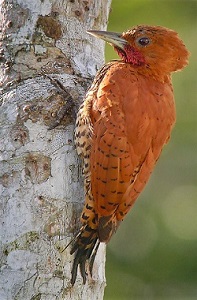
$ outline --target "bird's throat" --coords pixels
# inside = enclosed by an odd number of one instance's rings
[[[127,63],[130,63],[136,66],[141,66],[145,64],[145,59],[143,55],[136,49],[135,48],[130,46],[131,45],[126,45],[124,48],[124,50],[117,47],[114,47],[115,50],[123,61]]]

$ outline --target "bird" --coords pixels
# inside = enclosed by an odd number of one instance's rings
[[[109,61],[97,73],[79,109],[76,120],[75,135],[75,141],[77,153],[81,157],[84,180],[85,201],[80,220],[81,228],[73,240],[70,253],[74,258],[71,274],[71,285],[75,284],[79,267],[84,285],[86,282],[88,273],[92,276],[94,261],[100,243],[108,243],[142,191],[148,180],[161,153],[163,147],[169,140],[176,118],[176,113],[171,76],[172,72],[180,71],[188,65],[189,52],[183,42],[175,31],[161,26],[138,25],[122,33],[92,30],[87,31],[88,34],[101,39],[113,46],[120,59]]]

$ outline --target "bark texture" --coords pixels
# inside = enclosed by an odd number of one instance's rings
[[[84,286],[79,276],[74,287],[70,286],[70,274],[73,258],[69,253],[69,249],[63,250],[79,225],[78,217],[84,200],[83,183],[81,176],[81,172],[73,141],[74,115],[96,71],[103,64],[104,52],[104,45],[102,41],[94,39],[86,34],[87,29],[106,30],[110,0],[85,1],[75,0],[0,0],[1,18],[0,79],[1,83],[0,110],[0,189],[1,255],[0,300],[17,300],[92,299],[102,299],[105,285],[104,267],[105,263],[105,246],[100,247],[95,263],[93,279],[89,278],[88,283]]]

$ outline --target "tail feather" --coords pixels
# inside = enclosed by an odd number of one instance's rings
[[[92,276],[92,271],[95,258],[100,244],[100,241],[97,239],[94,249],[94,250],[91,256],[89,264],[90,275]]]
[[[87,275],[86,270],[86,261],[88,261],[90,274],[92,275],[92,270],[96,254],[100,243],[98,239],[97,229],[92,229],[90,226],[86,225],[81,228],[80,232],[76,237],[74,244],[70,252],[71,255],[75,253],[76,252],[72,268],[71,275],[71,283],[73,286],[76,280],[78,270],[78,266],[79,266],[81,275],[83,279],[83,284],[85,284]]]

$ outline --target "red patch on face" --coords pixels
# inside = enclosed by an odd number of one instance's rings
[[[119,56],[123,59],[124,62],[133,64],[134,65],[139,66],[144,64],[145,63],[145,59],[143,55],[136,49],[135,48],[130,46],[131,45],[126,45],[123,50],[117,47],[114,47]]]

